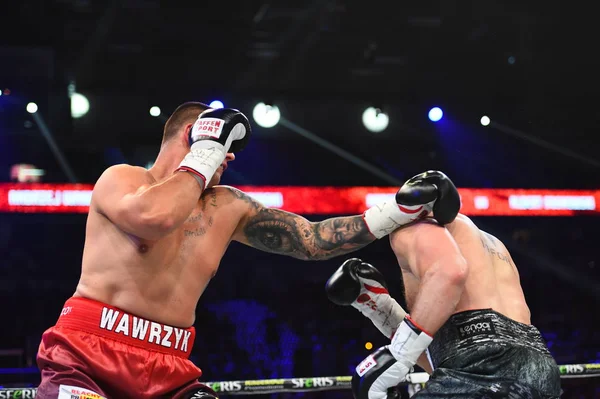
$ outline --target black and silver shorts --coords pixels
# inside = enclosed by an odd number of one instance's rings
[[[466,399],[525,398],[537,399],[558,398],[561,393],[559,368],[547,348],[546,344],[537,328],[514,321],[490,309],[484,309],[456,313],[438,330],[428,350],[435,370],[424,388],[415,394],[413,398],[421,399],[432,398],[462,398]]]

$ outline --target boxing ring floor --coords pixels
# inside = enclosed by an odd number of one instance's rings
[[[274,379],[217,381],[203,382],[208,385],[222,397],[237,395],[245,395],[272,394],[292,392],[312,392],[346,390],[351,390],[351,376],[323,376],[321,377],[305,377]],[[561,377],[563,379],[600,377],[600,364],[589,363],[587,364],[568,364],[559,366]],[[19,388],[0,388],[0,399],[16,398],[21,399],[35,398],[37,389],[33,387],[23,387]],[[400,385],[407,386],[408,395],[412,395],[420,390],[428,380],[428,374],[420,372],[408,374],[406,382]]]

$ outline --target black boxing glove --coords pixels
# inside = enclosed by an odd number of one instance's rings
[[[397,362],[386,345],[365,358],[354,370],[351,383],[352,387],[353,395],[355,399],[395,399],[400,397],[397,390],[393,388],[406,379],[406,374],[402,375],[403,370],[397,370]]]
[[[408,180],[400,189],[396,195],[396,203],[408,206],[419,206],[423,205],[427,209],[432,205],[433,217],[442,225],[451,223],[457,216],[461,206],[459,193],[452,181],[443,173],[439,171],[428,171],[417,175]]]
[[[375,267],[357,258],[352,258],[345,261],[332,275],[328,280],[325,287],[328,298],[335,304],[343,306],[352,306],[372,321],[375,326],[388,338],[391,338],[406,315],[404,310],[389,294],[384,277]]]
[[[221,109],[209,109],[201,113],[189,132],[189,137],[191,145],[190,150],[178,167],[178,171],[192,172],[202,186],[206,186],[229,152],[241,151],[247,145],[251,132],[250,123],[244,114],[234,109],[225,108]]]
[[[460,197],[456,188],[450,179],[440,171],[428,171],[415,176],[407,181],[397,192],[394,201],[387,201],[369,208],[363,215],[366,224],[372,234],[377,238],[382,238],[398,228],[413,222],[428,215],[432,210],[438,223],[443,225],[452,222],[460,211]]]

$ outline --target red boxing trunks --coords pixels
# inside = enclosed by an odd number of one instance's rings
[[[193,327],[185,329],[165,325],[134,316],[121,310],[90,299],[80,298],[70,298],[65,304],[55,326],[44,332],[36,360],[43,376],[36,397],[40,399],[85,398],[179,398],[189,391],[205,387],[197,381],[203,372],[188,359],[194,342],[195,331]]]

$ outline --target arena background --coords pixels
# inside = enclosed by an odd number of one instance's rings
[[[86,217],[84,210],[59,203],[49,207],[35,207],[8,199],[8,190],[53,189],[35,184],[93,184],[105,168],[122,162],[148,167],[157,153],[165,118],[183,101],[219,101],[248,115],[254,127],[251,143],[229,167],[221,183],[283,194],[286,189],[365,187],[386,191],[425,169],[446,171],[460,189],[487,189],[477,205],[469,204],[475,222],[504,241],[518,266],[533,318],[559,364],[600,363],[600,335],[597,328],[600,287],[597,244],[600,206],[598,99],[600,58],[595,50],[598,33],[594,15],[575,5],[551,0],[544,3],[452,0],[423,2],[257,1],[184,3],[153,0],[20,0],[3,5],[0,32],[0,180],[0,270],[0,300],[3,320],[0,332],[0,386],[35,387],[40,378],[34,362],[41,333],[52,324],[78,281]],[[350,375],[352,368],[373,349],[386,344],[376,329],[353,309],[340,308],[327,301],[323,283],[347,256],[321,262],[305,262],[265,253],[233,243],[198,306],[193,360],[204,370],[205,381],[214,381]],[[294,202],[311,221],[346,213],[344,194],[331,196],[314,189]],[[401,303],[402,280],[386,239],[354,253],[381,269]],[[599,378],[563,379],[564,398],[600,397]],[[363,110],[371,106],[390,117],[387,129],[373,134],[363,123]],[[281,118],[275,127],[262,127],[252,114],[259,102],[278,108]],[[281,393],[255,397],[300,398],[351,398],[349,390],[327,392]],[[543,198],[558,192],[561,204],[548,207]],[[433,106],[444,111],[440,120],[434,117]],[[151,116],[150,107],[160,107],[160,115]]]

